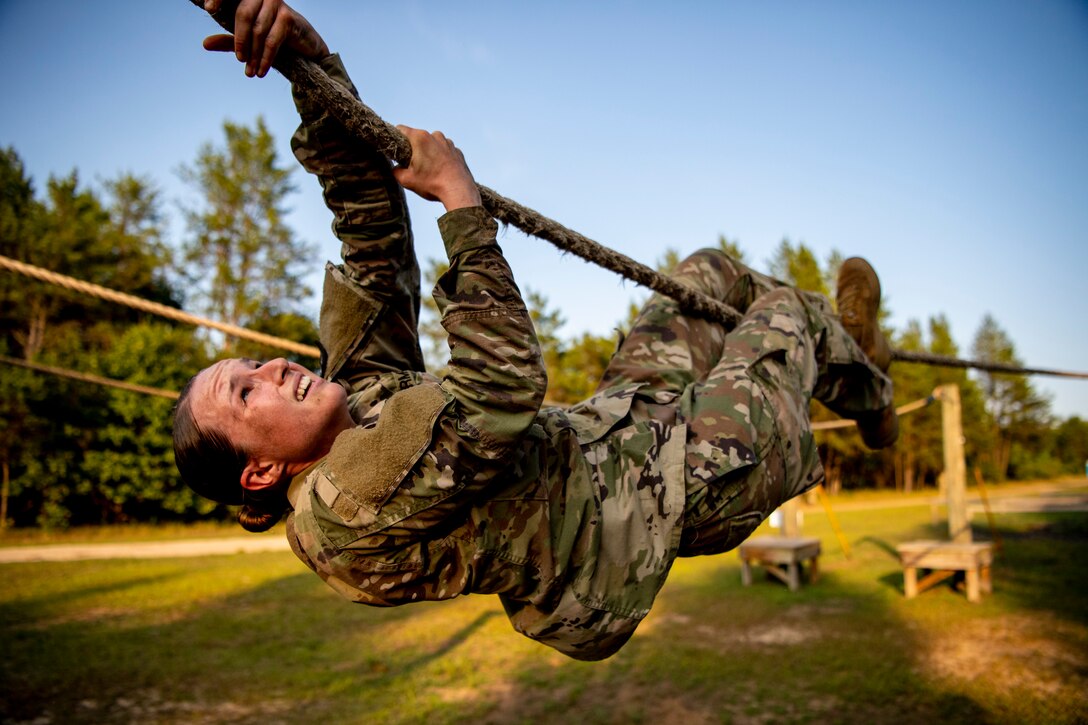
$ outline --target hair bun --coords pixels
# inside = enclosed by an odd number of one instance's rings
[[[277,514],[261,508],[255,507],[246,503],[238,513],[238,522],[245,530],[256,533],[264,532],[273,527],[282,517],[282,511]]]

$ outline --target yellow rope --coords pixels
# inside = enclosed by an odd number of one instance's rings
[[[844,534],[833,509],[828,495],[822,483],[815,488],[827,515],[842,549],[846,559],[851,560],[851,552],[849,543]]]
[[[280,349],[316,358],[321,355],[318,348],[241,327],[196,316],[171,307],[112,290],[0,255],[0,267],[49,283],[184,323],[211,328],[232,336],[246,339]]]
[[[1002,552],[1003,544],[990,503],[986,486],[982,477],[980,468],[976,466],[973,470],[980,496],[994,543],[995,554]]]
[[[56,367],[43,365],[5,356],[0,356],[0,362],[36,371],[85,382],[89,382],[134,392],[143,393],[176,400],[180,396],[177,391],[168,390],[130,383],[100,376]]]

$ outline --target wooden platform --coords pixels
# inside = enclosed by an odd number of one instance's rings
[[[982,592],[992,592],[991,571],[993,552],[991,543],[958,543],[924,540],[901,544],[897,548],[904,571],[904,591],[907,598],[912,597],[960,571],[965,572],[967,600],[971,602],[980,602]],[[918,569],[930,570],[919,582]]]
[[[801,583],[801,568],[806,561],[810,561],[809,582],[814,581],[818,576],[818,558],[821,552],[820,539],[812,538],[792,538],[772,536],[763,536],[750,539],[740,545],[739,550],[742,567],[742,584],[748,586],[752,584],[751,564],[755,563],[764,566],[769,573],[785,583],[791,591],[799,590]]]

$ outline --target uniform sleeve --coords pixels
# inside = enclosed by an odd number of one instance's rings
[[[547,378],[534,328],[510,269],[496,241],[497,225],[481,206],[453,210],[439,219],[439,225],[450,261],[449,271],[439,279],[433,292],[448,338],[450,356],[443,387],[454,396],[463,424],[477,432],[482,442],[497,452],[520,439],[534,419],[543,400]]]
[[[345,265],[327,270],[321,316],[321,342],[326,351],[339,350],[342,355],[338,361],[323,361],[326,377],[335,377],[349,383],[383,372],[424,369],[417,331],[420,300],[420,271],[416,258],[404,192],[393,176],[390,162],[373,148],[354,139],[323,108],[312,106],[297,87],[293,87],[294,100],[302,121],[291,142],[293,153],[307,171],[318,177],[327,206],[333,214],[332,229],[342,244],[341,254]],[[332,55],[319,62],[326,74],[359,97],[337,55]],[[338,362],[331,370],[327,363]]]
[[[546,388],[546,376],[533,326],[509,267],[495,240],[496,224],[481,208],[466,208],[447,213],[439,222],[450,260],[450,271],[439,280],[434,293],[448,336],[451,357],[444,380],[409,384],[386,400],[375,427],[360,427],[341,433],[324,462],[314,472],[294,512],[303,547],[325,580],[356,601],[387,605],[422,599],[441,599],[476,589],[472,534],[451,535],[451,531],[467,525],[467,512],[516,473]]]

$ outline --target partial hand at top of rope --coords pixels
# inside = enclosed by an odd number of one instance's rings
[[[412,163],[408,166],[401,166],[392,170],[396,180],[405,188],[430,201],[440,201],[448,212],[460,208],[481,206],[482,202],[478,187],[460,149],[440,131],[430,133],[398,124],[397,128],[410,139],[414,151]]]
[[[194,4],[200,5],[230,31],[230,35],[218,34],[206,37],[202,46],[209,51],[234,52],[237,59],[245,64],[245,74],[249,77],[265,77],[282,47],[302,58],[319,59],[330,54],[326,43],[307,20],[281,0],[243,0],[233,3],[220,0],[205,0],[201,3],[194,0]],[[227,16],[219,21],[220,14]],[[232,12],[231,4],[237,5]]]

